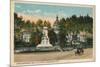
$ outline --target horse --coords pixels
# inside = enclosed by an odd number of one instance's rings
[[[84,54],[84,49],[82,48],[77,48],[76,52],[75,50],[75,55],[80,55]]]

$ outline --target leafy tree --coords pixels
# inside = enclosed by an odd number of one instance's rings
[[[50,22],[45,20],[44,22],[44,26],[47,26],[45,27],[51,28],[51,26]]]
[[[66,36],[65,32],[60,32],[59,37],[60,44],[59,44],[62,48],[66,46]]]
[[[57,41],[57,37],[53,29],[51,29],[48,31],[48,35],[50,43],[54,46]]]
[[[43,22],[40,18],[38,21],[37,19],[36,25],[40,27],[43,27]]]

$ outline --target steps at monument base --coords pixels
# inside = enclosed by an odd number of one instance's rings
[[[47,47],[45,48],[54,47],[50,44],[40,44],[36,47],[39,48],[44,48]]]
[[[56,49],[53,47],[38,47],[37,46],[36,51],[54,51]]]

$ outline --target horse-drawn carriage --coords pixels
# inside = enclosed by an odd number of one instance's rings
[[[75,52],[75,55],[80,55],[84,54],[84,49],[82,48],[77,48]]]

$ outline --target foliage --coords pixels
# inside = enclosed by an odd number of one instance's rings
[[[22,46],[24,46],[22,45],[26,43],[23,43],[22,38],[21,40],[21,35],[23,30],[29,31],[31,33],[30,44],[29,42],[30,46],[35,47],[41,42],[42,32],[42,30],[44,26],[48,27],[48,36],[51,44],[54,45],[55,45],[55,43],[57,40],[57,36],[51,26],[50,22],[45,20],[46,21],[44,21],[40,19],[37,20],[37,22],[33,22],[35,21],[31,22],[30,20],[24,21],[22,16],[18,17],[17,13],[14,13],[14,35],[15,41],[14,39],[15,47],[19,45]],[[61,47],[65,47],[66,45],[66,34],[70,33],[71,32],[76,32],[83,31],[93,34],[93,18],[88,15],[86,16],[81,16],[77,17],[76,15],[72,15],[71,17],[63,18],[59,19],[59,24],[58,22],[59,30],[59,39],[60,45]],[[88,39],[87,38],[87,43],[91,43],[90,42],[92,43],[92,38]]]

